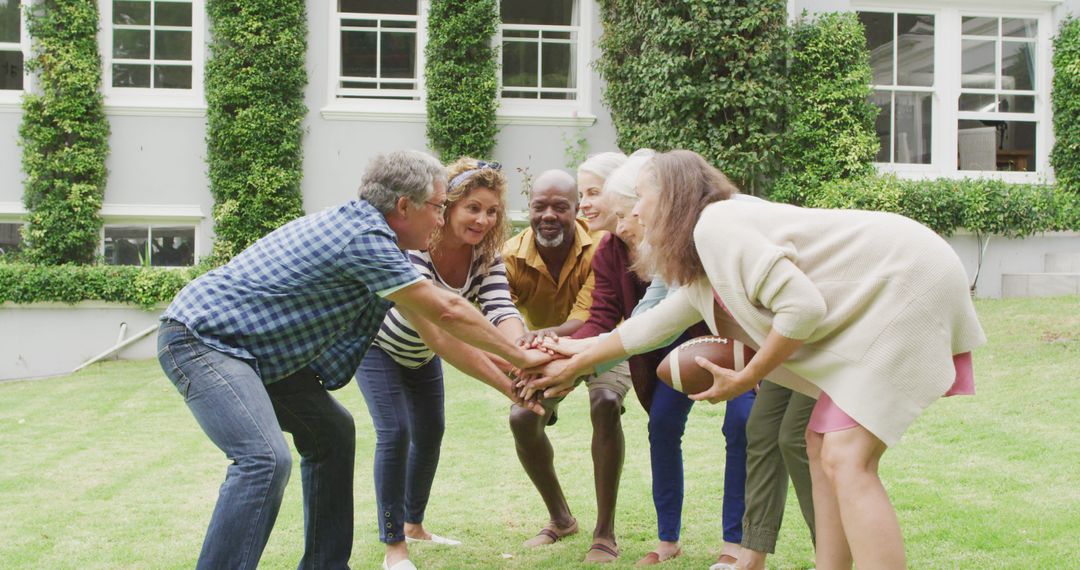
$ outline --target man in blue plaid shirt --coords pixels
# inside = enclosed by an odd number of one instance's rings
[[[434,230],[442,223],[446,197],[446,171],[433,157],[416,151],[400,151],[377,157],[365,172],[358,199],[290,222],[256,242],[229,262],[186,285],[164,313],[158,339],[160,363],[206,434],[231,460],[198,560],[198,568],[255,568],[271,531],[291,469],[291,454],[282,431],[290,432],[301,458],[306,544],[300,568],[347,568],[353,540],[353,482],[355,435],[352,415],[326,391],[348,384],[389,308],[395,304],[413,322],[427,321],[472,346],[457,358],[465,372],[486,356],[478,348],[494,354],[523,369],[545,362],[551,357],[510,344],[469,302],[423,278],[404,255],[403,249],[425,249]],[[506,395],[517,398],[507,382]]]

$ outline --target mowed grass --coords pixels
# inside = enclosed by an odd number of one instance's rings
[[[883,461],[883,477],[899,513],[911,568],[1080,568],[1080,297],[1044,300],[978,301],[977,306],[991,343],[976,353],[977,397],[947,399],[933,405]],[[186,568],[194,565],[227,461],[203,434],[155,361],[105,363],[68,377],[0,385],[0,568]],[[550,547],[527,550],[520,544],[544,525],[547,512],[517,461],[506,419],[508,403],[492,390],[455,372],[448,373],[447,434],[426,523],[433,532],[464,540],[461,548],[413,547],[413,559],[420,568],[576,568],[589,545],[595,510],[586,391],[574,392],[563,405],[559,423],[549,430],[565,492],[584,532]],[[686,555],[664,568],[707,568],[720,545],[724,447],[720,430],[724,406],[697,405],[691,415],[684,443],[686,474],[683,543]],[[626,567],[651,550],[656,541],[645,414],[631,398],[623,420],[628,445],[616,522],[623,556],[615,566]],[[355,568],[378,568],[382,560],[372,486],[373,430],[358,389],[352,384],[335,393],[357,418]],[[298,460],[278,520],[261,563],[264,568],[294,568],[302,550],[302,516]],[[770,558],[769,568],[811,568],[814,556],[792,492],[777,554]]]

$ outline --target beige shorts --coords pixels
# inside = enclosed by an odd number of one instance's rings
[[[627,394],[632,388],[632,382],[628,362],[624,361],[603,374],[577,378],[574,386],[578,386],[584,380],[590,393],[601,389],[611,391],[619,397],[622,412],[625,413],[625,407],[623,403]],[[546,425],[553,425],[557,420],[557,414],[559,405],[566,396],[555,398],[545,399],[541,402],[545,410],[552,413]]]

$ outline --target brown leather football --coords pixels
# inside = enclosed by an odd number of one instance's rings
[[[666,384],[683,393],[694,394],[704,391],[713,385],[713,377],[711,373],[697,364],[694,358],[700,356],[722,367],[740,371],[756,352],[738,341],[716,336],[704,336],[687,341],[677,347],[664,358],[657,369],[657,375]]]

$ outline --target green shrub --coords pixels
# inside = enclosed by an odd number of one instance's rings
[[[183,269],[148,268],[133,266],[73,265],[73,264],[49,266],[20,263],[0,263],[0,303],[8,301],[18,303],[53,302],[75,303],[88,300],[136,304],[145,308],[150,308],[170,301],[187,282],[208,269],[206,265]]]
[[[432,0],[428,19],[428,42],[425,49],[426,64],[425,75],[427,94],[427,134],[430,145],[445,163],[463,156],[490,157],[495,145],[496,129],[495,115],[498,102],[497,60],[492,41],[499,24],[498,6],[495,0]]]
[[[1070,17],[1061,23],[1058,36],[1054,39],[1054,51],[1052,62],[1054,73],[1052,96],[1053,123],[1056,142],[1051,154],[1051,163],[1054,168],[1058,182],[1067,190],[1080,193],[1080,20]]]
[[[691,0],[677,3],[664,0],[599,0],[604,31],[599,43],[603,53],[595,67],[607,83],[604,93],[618,136],[618,145],[625,150],[648,147],[660,150],[684,148],[696,151],[727,174],[737,185],[753,193],[776,176],[785,105],[785,62],[787,51],[785,0]]]
[[[97,249],[102,222],[99,214],[107,175],[105,165],[108,149],[109,128],[104,112],[101,92],[101,64],[97,41],[98,17],[97,4],[92,0],[45,0],[31,4],[27,11],[28,31],[33,43],[33,54],[26,67],[37,76],[40,93],[25,93],[23,101],[23,117],[19,132],[22,148],[22,167],[26,175],[23,198],[28,213],[23,233],[25,244],[22,259],[45,264],[88,263],[93,260]]]
[[[990,179],[961,179],[903,180],[893,176],[868,176],[827,183],[806,202],[810,207],[861,209],[898,213],[919,221],[944,236],[951,235],[958,227],[974,232],[1018,238],[1045,231],[1080,230],[1080,196],[1049,185],[1011,183]]]
[[[853,13],[828,13],[813,21],[801,20],[792,28],[792,48],[789,67],[790,104],[787,131],[781,147],[785,172],[769,192],[772,200],[801,204],[824,183],[832,180],[865,176],[874,173],[873,161],[879,145],[874,126],[877,110],[869,101],[871,72],[863,27]]]
[[[206,64],[207,132],[207,157],[211,190],[215,203],[213,216],[216,236],[214,255],[219,260],[227,260],[270,231],[303,214],[301,191],[303,120],[307,110],[302,99],[307,79],[305,68],[307,23],[304,0],[208,0],[206,6],[210,22],[211,54]]]

